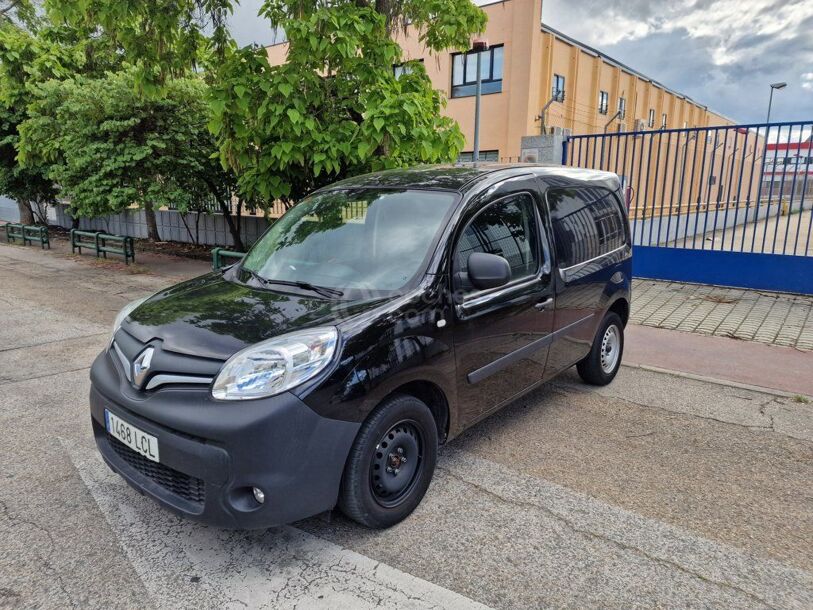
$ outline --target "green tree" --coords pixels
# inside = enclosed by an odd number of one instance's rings
[[[48,176],[48,167],[37,165],[23,167],[18,161],[19,125],[27,119],[26,111],[30,85],[34,80],[53,77],[62,72],[62,68],[58,46],[46,37],[40,39],[33,33],[8,21],[0,23],[0,193],[17,201],[21,223],[46,222],[45,211],[47,204],[56,200],[56,188]]]
[[[26,27],[8,22],[0,23],[0,193],[17,200],[22,222],[31,223],[36,219],[45,223],[47,204],[55,202],[57,190],[49,175],[53,157],[43,157],[24,164],[20,162],[20,127],[29,119],[28,110],[30,102],[37,97],[38,87],[49,81],[70,78],[79,74],[100,74],[118,67],[121,61],[112,41],[99,33],[70,27],[55,27],[41,20],[29,19]]]
[[[238,0],[81,0],[44,0],[48,16],[56,23],[67,23],[74,27],[95,28],[116,39],[126,60],[135,67],[135,83],[141,93],[153,96],[161,94],[163,85],[171,79],[183,77],[196,70],[213,54],[222,54],[231,42],[227,27],[227,19]]]
[[[485,14],[468,0],[378,0],[372,3],[361,0],[267,0],[260,11],[274,26],[285,31],[289,44],[287,63],[270,67],[265,49],[247,48],[231,53],[222,65],[213,88],[211,129],[217,136],[222,163],[237,172],[241,195],[251,204],[266,208],[276,199],[290,202],[327,183],[355,173],[425,162],[454,160],[464,141],[458,125],[440,114],[445,101],[439,91],[434,90],[422,66],[416,62],[409,73],[396,79],[392,66],[401,62],[401,51],[391,35],[407,23],[418,30],[422,42],[433,51],[468,48],[471,35],[485,28]]]
[[[151,211],[163,206],[176,208],[183,213],[214,201],[223,208],[230,204],[232,193],[230,178],[213,156],[214,142],[207,128],[208,113],[206,84],[198,77],[172,79],[166,82],[161,97],[148,97],[138,94],[136,68],[130,68],[98,78],[79,78],[47,82],[39,87],[37,99],[29,105],[29,119],[21,127],[21,149],[24,161],[49,159],[53,161],[49,176],[60,185],[62,195],[70,201],[71,213],[75,218],[104,216],[122,212],[134,206]],[[154,217],[147,216],[150,239],[160,239]],[[236,244],[242,246],[237,228],[229,217]]]
[[[37,17],[34,3],[30,0],[0,0],[0,25],[5,23],[28,24],[35,22]]]
[[[226,28],[226,20],[232,8],[232,0],[153,0],[146,2],[139,0],[45,0],[46,12],[51,21],[75,28],[84,28],[115,40],[119,57],[132,67],[131,74],[134,88],[141,97],[154,100],[160,99],[172,85],[172,81],[203,72],[204,77],[211,72],[205,68],[224,54],[231,41]],[[224,204],[222,196],[218,201],[236,244],[240,243],[240,224],[232,217],[230,205]],[[156,220],[152,204],[145,200],[139,200],[143,203],[151,238],[157,239]]]
[[[24,168],[17,162],[18,126],[25,117],[24,112],[1,105],[0,110],[0,194],[14,199],[17,203],[20,219],[23,224],[45,223],[47,204],[55,202],[56,197],[56,189],[47,175],[47,167]]]

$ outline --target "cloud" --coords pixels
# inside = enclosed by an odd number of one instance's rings
[[[271,26],[268,20],[257,15],[263,0],[240,0],[229,20],[229,28],[238,45],[243,46],[254,44],[266,46],[275,43],[275,30]]]
[[[786,81],[790,86],[775,94],[772,120],[813,120],[813,77],[808,78],[813,60],[813,2],[805,0],[677,0],[668,4],[653,0],[581,0],[577,3],[566,0],[544,0],[543,19],[552,26],[601,50],[649,76],[742,123],[765,121],[771,82]]]

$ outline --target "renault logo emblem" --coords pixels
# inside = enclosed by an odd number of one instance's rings
[[[140,353],[132,364],[133,382],[136,387],[140,388],[142,385],[150,369],[152,356],[154,352],[154,347],[148,347]]]

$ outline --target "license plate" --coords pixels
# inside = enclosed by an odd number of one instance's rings
[[[128,447],[145,457],[155,462],[159,462],[159,451],[157,438],[144,432],[113,414],[109,410],[105,409],[105,414],[106,428],[109,433]]]

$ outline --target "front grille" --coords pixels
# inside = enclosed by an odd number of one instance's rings
[[[177,471],[165,465],[150,460],[131,449],[108,433],[107,437],[114,451],[133,468],[167,490],[190,502],[201,504],[205,501],[205,485],[202,480]]]

